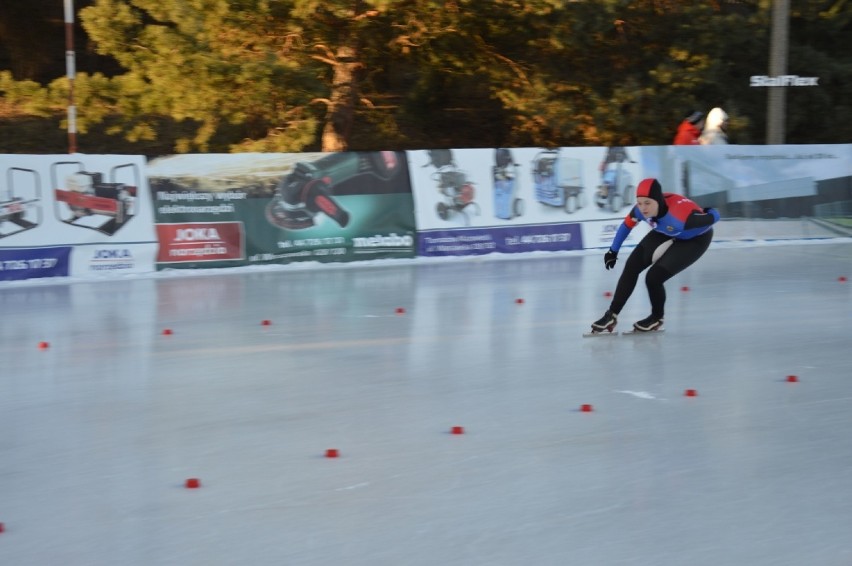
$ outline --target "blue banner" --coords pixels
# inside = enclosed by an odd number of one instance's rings
[[[71,250],[72,246],[63,246],[59,247],[8,249],[0,249],[0,280],[7,281],[49,277],[68,276]]]
[[[513,253],[537,251],[566,251],[583,249],[581,228],[578,223],[567,224],[533,225],[423,231],[418,235],[418,253],[422,256],[448,256],[481,255],[491,253]]]

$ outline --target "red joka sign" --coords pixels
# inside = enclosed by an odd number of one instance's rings
[[[208,262],[238,260],[245,260],[245,251],[243,226],[241,222],[215,222],[211,223],[181,223],[156,225],[159,247],[157,263]]]

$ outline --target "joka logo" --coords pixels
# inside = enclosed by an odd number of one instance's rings
[[[193,228],[182,228],[175,231],[174,242],[193,242],[216,241],[221,241],[221,238],[217,229],[212,227],[197,227]]]
[[[217,222],[213,223],[158,224],[156,228],[160,245],[157,254],[157,263],[184,262],[237,261],[245,258],[242,222]]]
[[[764,75],[755,75],[750,77],[750,87],[783,87],[792,86],[796,87],[813,86],[818,86],[819,77],[801,77],[797,75],[783,75],[772,77]]]
[[[132,255],[129,249],[101,249],[94,252],[93,259],[96,260],[123,260],[132,259]]]
[[[102,271],[131,269],[135,267],[133,255],[129,249],[96,249],[89,264],[90,271]]]

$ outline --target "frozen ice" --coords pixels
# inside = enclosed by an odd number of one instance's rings
[[[606,310],[620,268],[606,272],[599,252],[489,261],[453,261],[266,271],[255,270],[103,281],[0,285],[0,518],[0,565],[128,566],[175,565],[629,565],[674,566],[852,564],[852,378],[852,285],[837,278],[852,275],[852,243],[711,247],[703,259],[669,282],[665,335],[584,339],[581,334]],[[619,319],[619,331],[649,314],[643,279]],[[201,480],[198,490],[184,487],[189,477]]]

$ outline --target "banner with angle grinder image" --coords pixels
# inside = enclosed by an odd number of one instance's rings
[[[150,161],[148,168],[158,239],[157,269],[224,267],[288,263],[296,261],[341,262],[389,258],[413,258],[416,252],[414,208],[405,156],[401,151],[285,154],[208,154],[167,156]]]

